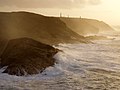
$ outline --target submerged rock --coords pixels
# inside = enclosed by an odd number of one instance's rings
[[[11,75],[15,75],[19,76],[33,74],[37,74],[41,72],[46,68],[50,66],[53,66],[55,62],[55,59],[52,57],[59,51],[51,46],[41,43],[30,38],[20,38],[18,39],[14,39],[9,41],[2,55],[1,56],[1,65],[2,67],[7,66],[6,70],[4,71],[3,72],[3,73],[7,73]]]

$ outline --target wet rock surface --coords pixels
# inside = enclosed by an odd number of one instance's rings
[[[58,51],[58,50],[49,45],[44,44],[34,40],[30,38],[21,38],[17,39],[14,39],[9,41],[4,51],[1,56],[1,67],[7,66],[6,70],[4,71],[3,72],[3,73],[7,73],[11,75],[15,75],[19,76],[31,74],[37,74],[41,72],[46,68],[50,66],[53,66],[55,63],[55,59],[53,57]]]

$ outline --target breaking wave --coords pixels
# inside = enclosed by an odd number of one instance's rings
[[[56,66],[47,68],[42,74],[40,74],[29,76],[21,76],[23,77],[14,76],[3,73],[1,72],[5,69],[4,68],[0,70],[0,90],[119,90],[120,88],[120,39],[118,39],[119,35],[115,35],[113,36],[117,38],[116,40],[99,41],[95,41],[95,44],[59,44],[56,48],[60,49],[62,51],[58,53],[53,57],[57,60],[55,65]]]

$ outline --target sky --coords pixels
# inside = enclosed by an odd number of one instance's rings
[[[59,15],[61,12],[63,16],[67,16],[69,15],[71,17],[80,17],[86,18],[97,19],[101,21],[105,21],[107,23],[111,25],[120,25],[120,0],[0,0],[0,12],[23,11],[28,11],[37,13],[42,14],[48,16],[59,16]]]

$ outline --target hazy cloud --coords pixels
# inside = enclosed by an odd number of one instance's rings
[[[95,5],[100,4],[100,1],[102,0],[0,0],[0,7],[2,7],[6,6],[10,7],[14,6],[20,8],[76,8],[81,7],[87,4]]]
[[[97,5],[101,3],[101,0],[88,0],[88,3],[92,5]]]

